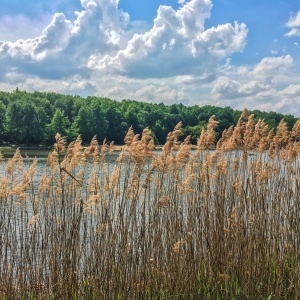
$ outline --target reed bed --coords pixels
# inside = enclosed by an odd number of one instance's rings
[[[105,143],[100,147],[94,137],[89,147],[83,148],[80,137],[67,146],[64,138],[57,134],[53,152],[49,154],[43,173],[37,186],[35,181],[36,159],[27,169],[18,150],[5,164],[0,179],[0,299],[300,299],[300,293],[300,173],[298,156],[300,147],[300,120],[289,132],[283,119],[275,132],[269,131],[263,120],[256,121],[245,109],[236,127],[226,130],[216,145],[214,130],[218,124],[212,116],[206,129],[202,131],[196,150],[192,150],[189,137],[180,142],[181,128],[180,122],[169,135],[160,152],[155,152],[151,132],[146,128],[140,137],[130,129],[124,140],[125,144],[114,163],[109,162],[107,158],[114,152],[114,145]]]

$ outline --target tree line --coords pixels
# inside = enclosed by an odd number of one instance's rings
[[[123,144],[123,139],[131,125],[135,133],[140,134],[144,128],[148,127],[151,131],[156,144],[164,144],[168,133],[181,121],[183,125],[184,137],[191,134],[192,142],[196,144],[197,138],[201,135],[202,128],[206,128],[210,117],[214,115],[219,124],[216,133],[216,139],[220,138],[223,131],[236,124],[241,114],[241,110],[235,110],[229,107],[223,108],[209,105],[203,106],[185,106],[181,104],[166,105],[162,103],[154,104],[130,100],[117,101],[107,98],[102,98],[91,96],[85,98],[78,96],[65,95],[52,92],[31,92],[21,91],[17,88],[14,92],[0,92],[0,144],[5,145],[13,144],[20,145],[52,145],[57,132],[67,137],[70,142],[80,134],[84,144],[88,144],[95,134],[100,143],[104,140],[113,141],[117,144]],[[254,115],[256,120],[263,119],[270,129],[275,129],[283,117],[290,130],[298,119],[291,115],[285,115],[274,112],[264,112],[257,110],[248,111]]]

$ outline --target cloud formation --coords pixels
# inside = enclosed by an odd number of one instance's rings
[[[219,62],[224,58],[236,52],[242,51],[246,43],[247,29],[245,24],[225,24],[205,30],[204,27],[205,20],[210,17],[210,13],[212,6],[211,2],[207,0],[192,0],[176,11],[172,7],[166,6],[160,6],[152,28],[147,32],[143,34],[136,34],[128,41],[127,46],[119,51],[115,56],[107,55],[102,59],[96,56],[89,61],[90,66],[95,69],[110,73],[115,73],[137,78],[163,78],[172,76],[192,74],[198,75],[205,74],[208,76],[215,72]]]
[[[13,69],[17,72],[35,75],[45,79],[54,78],[61,79],[69,75],[82,71],[90,74],[94,70],[101,71],[105,74],[111,73],[140,78],[159,78],[183,74],[200,74],[214,71],[220,61],[225,57],[237,51],[242,51],[246,43],[247,29],[244,24],[225,24],[205,30],[204,25],[206,19],[210,17],[212,5],[211,0],[195,0],[185,3],[176,11],[169,6],[160,6],[152,28],[143,34],[136,34],[124,43],[124,34],[130,19],[128,14],[118,9],[118,0],[80,0],[83,10],[75,13],[77,17],[74,22],[68,21],[63,13],[56,13],[51,22],[43,31],[41,36],[24,40],[20,39],[15,42],[0,42],[0,61],[6,61],[5,70]],[[44,70],[40,73],[35,72],[35,68]]]
[[[290,81],[295,81],[299,80],[298,75],[292,72],[294,60],[291,55],[276,57],[268,57],[264,58],[257,64],[253,66],[245,66],[237,67],[229,66],[220,70],[220,75],[215,81],[211,93],[213,98],[218,101],[222,101],[223,105],[233,106],[238,108],[249,107],[253,109],[270,110],[280,111],[286,113],[292,113],[298,116],[299,112],[298,107],[300,103],[299,98],[300,86],[294,84],[286,86]]]
[[[90,1],[82,0],[81,3],[84,10],[76,12],[77,18],[73,23],[65,17],[64,13],[56,13],[51,22],[43,31],[41,36],[34,38],[24,40],[20,39],[15,42],[0,42],[0,61],[3,61],[7,72],[9,69],[19,73],[37,75],[44,79],[55,78],[60,79],[83,72],[83,76],[88,70],[86,64],[88,57],[96,52],[103,55],[117,49],[121,34],[123,30],[127,25],[129,18],[128,14],[121,12],[117,9],[117,1],[102,1],[104,0]]]
[[[290,73],[295,63],[294,58],[289,54],[276,57],[265,57],[255,65],[233,66],[229,58],[237,53],[243,52],[247,44],[248,28],[243,22],[236,22],[207,26],[207,21],[211,16],[213,4],[211,0],[201,0],[179,1],[180,7],[176,10],[169,6],[159,6],[151,27],[140,26],[136,31],[135,23],[131,23],[129,14],[119,8],[119,0],[80,0],[81,9],[73,14],[73,18],[68,18],[66,14],[60,12],[54,13],[50,22],[39,35],[13,41],[0,41],[0,90],[13,90],[17,86],[28,91],[45,90],[84,96],[93,95],[109,97],[117,100],[126,99],[133,99],[141,101],[173,103],[183,103],[187,105],[202,104],[229,105],[233,107],[242,108],[248,104],[258,108],[273,109],[275,101],[278,109],[287,110],[286,99],[299,97],[298,79],[296,75],[291,77]],[[300,28],[300,12],[292,16],[286,25],[292,30]]]
[[[299,10],[296,14],[292,15],[286,25],[290,30],[287,34],[286,32],[286,36],[300,36],[300,12]]]

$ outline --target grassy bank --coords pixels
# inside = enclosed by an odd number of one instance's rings
[[[7,162],[0,180],[0,299],[120,299],[300,299],[300,282],[299,221],[300,217],[299,122],[295,124],[293,131],[288,132],[283,120],[275,133],[268,131],[263,121],[256,122],[244,113],[236,127],[224,132],[218,144],[214,145],[214,130],[217,124],[212,116],[207,129],[203,131],[198,141],[197,149],[192,151],[188,137],[180,143],[181,123],[170,134],[160,153],[155,152],[150,132],[146,129],[141,137],[137,136],[130,129],[125,138],[125,143],[115,163],[108,163],[107,158],[114,150],[114,145],[105,145],[100,148],[94,138],[89,147],[83,149],[80,138],[67,146],[64,139],[59,134],[53,151],[49,156],[38,187],[32,185],[36,162],[28,169],[24,170],[23,160],[18,149],[12,159]]]

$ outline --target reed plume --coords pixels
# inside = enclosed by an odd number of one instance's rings
[[[138,136],[130,127],[118,154],[114,145],[105,141],[100,147],[95,136],[88,147],[83,147],[80,136],[68,145],[65,138],[57,133],[54,148],[45,162],[23,158],[18,148],[12,158],[1,162],[0,183],[0,298],[7,299],[299,299],[300,284],[299,177],[299,121],[290,132],[283,119],[275,131],[269,130],[264,120],[255,121],[255,117],[244,110],[236,126],[226,129],[216,144],[216,129],[218,124],[213,115],[199,137],[196,150],[192,149],[190,137],[182,138],[182,123],[178,123],[168,135],[161,151],[156,151],[151,131],[147,128]],[[38,169],[44,163],[42,175]]]

